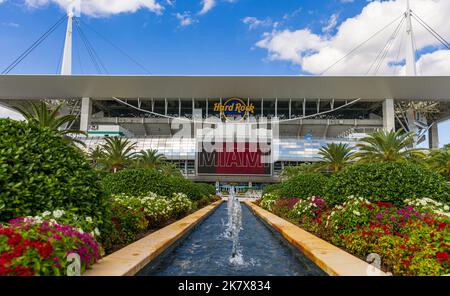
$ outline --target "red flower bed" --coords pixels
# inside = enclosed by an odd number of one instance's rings
[[[276,201],[273,207],[273,213],[288,219],[295,223],[340,247],[364,259],[368,254],[375,253],[380,255],[384,269],[398,275],[442,275],[450,273],[450,219],[442,215],[416,208],[412,206],[398,207],[388,202],[371,203],[367,200],[351,197],[345,204],[337,206],[331,209],[327,207],[325,201],[319,198],[310,198],[295,205],[297,199],[281,199]]]
[[[63,275],[67,273],[67,269],[70,263],[67,260],[67,256],[72,253],[77,253],[80,257],[80,262],[82,272],[100,258],[100,249],[99,245],[90,234],[81,233],[71,226],[54,224],[47,221],[37,223],[29,218],[12,220],[10,225],[4,226],[0,225],[0,275],[30,276],[33,275]]]

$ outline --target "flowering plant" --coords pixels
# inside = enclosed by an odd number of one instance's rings
[[[312,219],[316,219],[321,213],[327,209],[327,205],[324,199],[317,197],[312,196],[304,200],[300,200],[296,203],[291,211],[290,210],[289,217],[295,219],[307,217]]]
[[[441,212],[446,210],[445,205],[429,199],[411,200],[406,202],[410,204],[401,208],[391,202],[381,201],[372,204],[368,199],[351,196],[341,205],[337,205],[330,210],[322,199],[316,197],[298,201],[289,213],[288,218],[302,227],[362,258],[371,253],[375,253],[381,256],[382,267],[392,272],[396,275],[442,275],[450,273],[450,219]],[[285,217],[284,213],[277,210],[277,203],[284,204],[283,200],[272,203],[273,212]]]
[[[275,195],[268,193],[266,195],[265,193],[260,202],[261,207],[269,211],[272,211],[272,207],[275,203],[276,200],[280,198],[276,195]]]
[[[298,202],[300,200],[297,198],[282,198],[275,200],[274,206],[273,204],[272,206],[272,212],[277,215],[282,216],[287,216],[288,214]]]
[[[142,209],[130,208],[114,201],[112,204],[112,214],[113,230],[108,236],[105,240],[105,244],[108,249],[114,247],[118,245],[120,246],[127,243],[133,242],[139,234],[144,232],[148,226],[148,222],[145,214]]]
[[[46,211],[36,216],[26,218],[31,218],[38,223],[42,223],[43,221],[47,221],[58,224],[63,225],[71,225],[75,227],[79,232],[84,233],[89,233],[98,240],[101,234],[98,228],[98,223],[96,219],[88,216],[83,217],[74,212],[67,210],[58,209],[53,211]]]
[[[348,234],[369,223],[371,215],[371,211],[376,207],[366,199],[359,197],[350,196],[342,205],[338,205],[334,207],[326,219],[325,226],[329,231],[333,233],[332,238],[332,242],[339,244],[343,237]]]
[[[15,275],[20,276],[43,275],[66,275],[70,262],[67,261],[67,256],[72,253],[76,253],[80,256],[82,273],[99,259],[102,251],[99,245],[95,240],[92,235],[78,231],[73,227],[69,225],[62,225],[47,221],[39,221],[32,218],[18,218],[10,221],[10,225],[0,225],[0,275]]]
[[[118,195],[114,196],[114,201],[130,209],[134,210],[138,209],[143,211],[150,225],[155,226],[160,225],[166,222],[170,217],[172,213],[172,208],[169,202],[166,198],[162,198],[152,192],[144,197],[130,196],[123,194]]]
[[[317,197],[310,197],[305,200],[299,200],[288,214],[288,217],[296,222],[300,223],[304,228],[319,235],[321,228],[324,228],[322,224],[324,218],[328,213],[328,207],[324,199]]]
[[[191,211],[192,211],[194,206],[192,201],[188,198],[186,194],[182,193],[176,193],[169,197],[168,200],[172,207],[172,214],[175,218],[179,218],[185,215]]]
[[[430,213],[434,213],[440,215],[448,217],[450,217],[450,206],[442,202],[439,202],[435,200],[428,198],[422,198],[420,199],[406,199],[405,202],[407,205],[414,206],[414,208],[418,211],[422,213],[426,212]]]
[[[172,218],[179,218],[193,209],[193,203],[184,193],[177,193],[170,197],[159,196],[154,193],[150,193],[145,196],[141,197],[124,195],[124,194],[113,196],[114,201],[130,209],[139,209],[144,212],[150,226],[158,226],[165,223]]]
[[[437,220],[433,214],[417,215],[407,216],[411,209],[391,209],[391,212],[405,212],[407,217],[392,219],[377,219],[346,237],[342,245],[357,255],[365,256],[369,253],[375,253],[380,254],[385,265],[397,275],[437,275],[448,274],[450,270],[450,223]],[[388,217],[393,217],[390,213]],[[401,224],[401,228],[397,227]]]

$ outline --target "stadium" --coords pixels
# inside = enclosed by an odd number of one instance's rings
[[[445,46],[449,46],[446,41],[413,12],[407,3],[407,10],[390,25],[398,21],[398,26],[374,62],[368,61],[369,70],[382,64],[387,52],[404,25],[406,29],[405,62],[406,76],[356,76],[352,77],[322,76],[156,76],[72,75],[73,33],[78,31],[100,73],[103,64],[91,43],[86,39],[80,18],[76,17],[73,8],[1,73],[8,74],[60,25],[67,23],[60,75],[0,75],[0,104],[6,108],[26,104],[34,100],[62,100],[67,102],[64,113],[77,115],[77,119],[70,127],[86,132],[89,137],[81,139],[89,150],[104,142],[105,136],[124,136],[137,143],[136,151],[153,149],[178,166],[183,175],[192,180],[225,185],[232,182],[245,186],[258,186],[279,181],[280,174],[286,166],[318,161],[320,148],[332,142],[344,142],[354,147],[361,138],[376,130],[402,130],[415,133],[415,146],[439,147],[438,124],[450,118],[450,76],[417,76],[416,53],[412,20],[416,21]],[[323,73],[356,52],[358,48],[389,27],[388,24],[327,69]],[[125,54],[135,64],[140,64]]]
[[[329,142],[344,142],[354,146],[360,138],[377,129],[402,129],[415,132],[417,136],[417,145],[438,147],[439,139],[437,124],[450,118],[450,77],[333,77],[277,76],[47,76],[0,75],[0,99],[4,106],[19,105],[33,100],[48,99],[66,100],[71,108],[68,112],[80,115],[73,127],[87,132],[90,136],[83,139],[89,149],[104,142],[104,136],[124,136],[138,143],[136,150],[154,149],[179,166],[182,173],[189,179],[223,185],[231,182],[243,185],[257,186],[278,181],[280,173],[284,167],[319,160],[318,150]],[[233,149],[225,149],[225,161],[206,164],[201,146],[207,128],[219,123],[226,132],[226,143],[236,143]],[[239,143],[251,143],[250,134],[238,132],[243,129],[265,131],[263,141],[270,146],[269,152],[249,151],[248,147],[238,152]],[[246,107],[235,114],[225,107],[233,106],[231,98]],[[270,161],[262,165],[262,170],[250,170],[261,165],[262,155],[270,153]],[[252,157],[238,158],[239,154]],[[180,126],[185,129],[180,135]]]

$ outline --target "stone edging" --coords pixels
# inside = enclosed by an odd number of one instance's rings
[[[161,229],[123,248],[103,258],[90,269],[85,272],[82,276],[131,276],[137,273],[189,231],[196,225],[202,221],[212,213],[223,201],[218,201],[197,211],[192,214]]]
[[[334,276],[361,276],[376,275],[387,276],[388,274],[376,268],[362,260],[323,240],[293,224],[263,209],[252,202],[246,201],[245,203],[253,212],[264,220],[275,229],[287,240],[324,271],[328,274]]]

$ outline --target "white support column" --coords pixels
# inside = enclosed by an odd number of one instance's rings
[[[168,103],[167,98],[163,99],[165,100],[165,116],[169,115],[168,114]]]
[[[429,148],[432,149],[438,149],[439,147],[439,138],[438,127],[438,123],[434,123],[429,130]]]
[[[85,98],[82,98],[81,110],[80,121],[80,130],[86,132],[87,132],[91,123],[92,105],[92,99],[88,97],[83,97]]]
[[[303,110],[302,109],[303,113],[303,117],[307,116],[306,115],[306,98],[303,99],[303,104],[302,108]]]
[[[290,97],[289,102],[289,119],[293,118],[292,117],[292,100]]]
[[[261,117],[264,117],[264,98],[262,98],[261,101]]]
[[[68,11],[67,14],[68,19],[67,26],[65,41],[63,57],[61,69],[61,75],[72,75],[72,44],[73,24],[73,20],[74,14],[72,6]]]
[[[383,103],[383,127],[385,131],[388,131],[395,130],[395,117],[394,100],[392,99],[386,99]]]
[[[278,117],[278,98],[276,98],[275,101],[275,117]]]
[[[407,38],[406,55],[406,75],[409,76],[417,76],[416,59],[416,51],[414,37],[414,33],[412,24],[411,19],[411,15],[410,2],[411,1],[407,0],[406,21],[407,24],[406,29]]]

